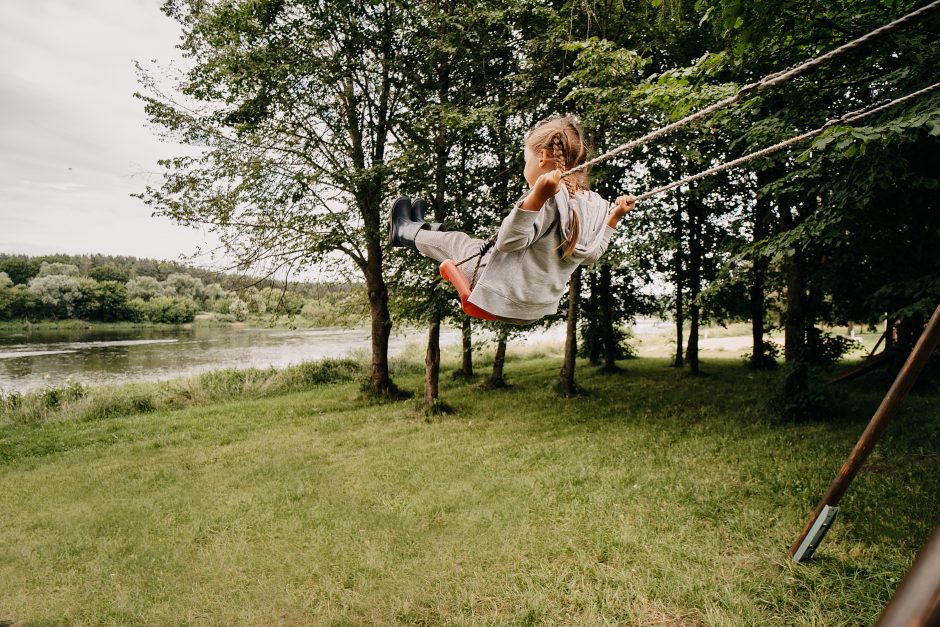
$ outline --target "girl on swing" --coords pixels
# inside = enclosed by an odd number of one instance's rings
[[[494,246],[484,253],[476,271],[474,260],[458,267],[471,283],[471,274],[477,277],[468,301],[502,322],[525,325],[556,312],[570,276],[579,265],[590,265],[602,256],[620,219],[634,208],[634,196],[621,196],[608,211],[609,203],[596,193],[588,190],[587,172],[578,172],[562,179],[562,172],[586,162],[587,154],[580,125],[574,116],[548,118],[536,124],[527,134],[524,146],[524,176],[530,188],[515,204],[500,226]],[[424,221],[425,201],[403,197],[393,203],[390,218],[390,241],[393,246],[409,246],[440,262],[450,259],[462,260],[479,252],[485,243],[462,232],[449,232],[439,223],[429,224]]]

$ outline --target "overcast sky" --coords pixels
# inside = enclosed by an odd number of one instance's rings
[[[129,194],[141,191],[157,170],[156,159],[180,154],[182,148],[161,142],[146,125],[142,102],[132,96],[138,88],[133,60],[144,62],[156,59],[162,66],[180,57],[174,46],[179,37],[179,27],[159,10],[160,0],[0,0],[0,252],[39,254],[59,252],[120,254],[167,259],[191,254],[206,240],[203,232],[179,227],[164,218],[151,218],[149,209]]]

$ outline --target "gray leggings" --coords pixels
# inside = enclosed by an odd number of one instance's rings
[[[451,259],[458,262],[480,251],[485,240],[470,237],[462,232],[454,231],[438,232],[440,231],[420,230],[415,238],[415,244],[418,250],[424,255],[440,262]],[[478,258],[474,258],[457,267],[471,281]],[[481,275],[492,252],[492,247],[484,256],[481,261],[477,277]]]
[[[463,232],[442,232],[426,230],[420,230],[415,238],[415,244],[418,250],[424,255],[440,262],[449,259],[453,259],[458,262],[478,252],[484,243],[482,239],[472,238]],[[477,258],[473,258],[458,267],[470,283],[477,263]],[[497,315],[497,320],[516,325],[528,325],[537,321],[501,317]],[[477,277],[481,276],[484,269],[494,249],[490,248],[480,261]]]

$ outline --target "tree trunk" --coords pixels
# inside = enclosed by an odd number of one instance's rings
[[[440,332],[442,309],[440,292],[431,285],[430,304],[433,310],[430,324],[425,364],[424,409],[428,410],[434,407],[439,397],[440,361]],[[447,164],[450,148],[446,125],[442,114],[439,120],[434,141],[435,151],[435,184],[433,204],[434,220],[442,223],[446,218],[445,197],[447,178]],[[445,106],[449,100],[449,55],[443,53],[437,60],[437,88],[439,101]],[[450,15],[453,9],[452,3],[446,2],[442,8],[439,3],[437,8]],[[446,27],[442,26],[441,36],[446,35]],[[446,21],[442,19],[441,24],[446,25]]]
[[[791,362],[804,358],[805,338],[805,288],[804,251],[795,246],[786,251],[784,264],[786,295],[786,310],[784,316],[785,344],[785,362]],[[793,211],[788,207],[781,207],[781,227],[786,231],[792,230],[796,224]]]
[[[695,375],[700,375],[698,349],[699,321],[699,307],[693,303],[690,307],[690,325],[689,336],[686,351],[686,360],[690,368],[690,374]]]
[[[600,271],[600,299],[602,342],[604,354],[604,363],[601,372],[608,373],[613,373],[620,370],[616,363],[616,358],[618,350],[617,339],[614,332],[612,282],[611,274],[612,270],[610,264],[603,264]]]
[[[439,397],[440,348],[440,319],[436,315],[430,326],[426,353],[425,364],[426,370],[425,375],[424,398],[423,410],[428,410],[434,407]]]
[[[462,361],[461,376],[471,380],[474,377],[473,366],[472,325],[469,317],[465,316],[462,322]]]
[[[399,392],[389,376],[388,363],[388,342],[392,324],[388,307],[388,292],[381,270],[381,252],[378,241],[369,241],[368,246],[369,254],[368,263],[370,271],[366,273],[366,284],[370,303],[371,325],[371,348],[372,358],[369,388],[372,395],[387,397],[395,396]]]
[[[762,369],[770,366],[769,359],[764,350],[764,336],[765,332],[764,321],[766,313],[765,294],[765,283],[768,266],[768,261],[765,256],[758,254],[753,258],[752,263],[751,285],[749,291],[752,326],[752,353],[749,366],[755,369]],[[755,204],[755,212],[752,242],[756,244],[764,239],[767,235],[770,210],[770,200],[768,196],[760,195]]]
[[[804,410],[799,399],[809,391],[809,370],[805,355],[806,339],[806,292],[804,251],[795,246],[787,251],[784,264],[786,291],[786,309],[784,317],[785,343],[785,360],[788,371],[784,381],[784,394],[789,406],[784,411],[794,417],[802,417]],[[796,222],[793,211],[788,207],[781,207],[781,227],[788,231],[794,229]]]
[[[683,286],[684,282],[683,259],[683,226],[681,205],[677,204],[673,222],[674,233],[676,238],[675,262],[675,285],[676,293],[675,312],[676,338],[677,346],[673,366],[681,369],[684,365],[683,334]]]
[[[703,207],[699,199],[695,198],[689,200],[689,253],[690,307],[690,331],[686,354],[686,358],[692,375],[700,374],[699,367],[698,341],[700,317],[700,305],[698,299],[700,294],[702,254],[701,248],[702,212]]]
[[[495,388],[505,387],[506,383],[504,377],[504,367],[507,347],[508,333],[504,328],[499,328],[497,346],[491,374],[486,387]]]
[[[589,361],[592,366],[599,366],[603,350],[601,316],[599,316],[601,292],[598,288],[598,277],[596,272],[590,272],[588,278],[590,296],[585,305],[585,318],[583,322],[584,339]]]
[[[788,363],[803,358],[806,337],[805,302],[805,282],[802,251],[796,247],[788,251],[785,264],[786,278],[786,292],[787,296],[785,330],[785,358]]]
[[[565,396],[571,396],[577,394],[577,388],[575,380],[575,373],[577,342],[577,323],[578,301],[580,290],[580,282],[581,270],[579,266],[572,275],[569,285],[569,297],[566,338],[563,365],[559,376],[559,392]]]

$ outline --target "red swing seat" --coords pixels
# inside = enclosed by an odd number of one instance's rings
[[[469,302],[469,298],[472,290],[469,281],[457,266],[454,260],[449,259],[440,264],[440,273],[442,277],[456,288],[461,301],[463,311],[469,316],[485,320],[496,320],[497,318],[492,314]]]

